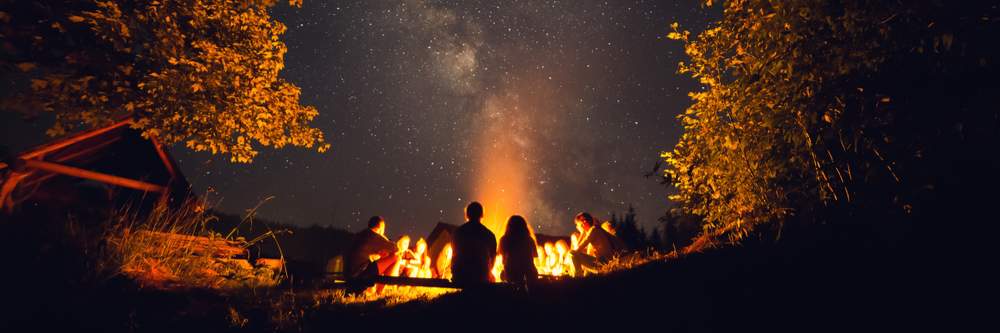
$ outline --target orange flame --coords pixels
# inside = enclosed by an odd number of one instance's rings
[[[400,258],[389,275],[396,276],[403,276],[415,278],[432,278],[451,279],[450,265],[453,258],[453,247],[451,243],[447,243],[442,249],[435,263],[427,253],[427,242],[422,238],[417,241],[413,250],[413,258],[407,259]],[[535,246],[538,256],[533,260],[539,274],[553,276],[574,276],[575,274],[570,245],[564,240],[560,240],[554,243],[549,242]],[[502,282],[503,262],[503,255],[498,254],[490,271],[491,280],[495,282]],[[397,242],[401,250],[400,255],[407,250],[410,242],[410,236],[403,235]]]
[[[494,264],[491,273],[492,278],[494,282],[501,282],[501,274],[503,270],[503,255],[498,254],[495,258]]]

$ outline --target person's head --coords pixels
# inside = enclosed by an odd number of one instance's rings
[[[374,232],[380,235],[384,235],[385,229],[386,224],[384,219],[380,216],[372,216],[368,222],[368,228]]]
[[[474,201],[467,206],[465,214],[468,221],[478,221],[482,218],[484,213],[483,210],[483,206],[479,203]]]
[[[576,215],[574,221],[577,230],[582,234],[584,234],[591,229],[594,225],[594,218],[590,214],[585,212],[581,212]]]
[[[512,215],[509,219],[507,223],[505,231],[505,235],[521,238],[531,237],[530,229],[525,219],[521,216],[517,215]]]

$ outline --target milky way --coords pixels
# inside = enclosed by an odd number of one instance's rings
[[[692,29],[702,28],[709,15],[697,2],[606,1],[364,1],[328,2],[307,0],[301,9],[276,7],[274,15],[288,26],[285,77],[303,88],[302,103],[316,106],[321,113],[314,125],[325,131],[333,146],[327,154],[291,149],[263,152],[252,165],[231,165],[224,159],[175,149],[184,170],[199,192],[212,190],[223,211],[238,213],[273,195],[259,210],[261,217],[290,223],[333,225],[357,230],[370,215],[384,215],[390,223],[390,233],[427,234],[436,222],[461,223],[463,206],[476,199],[486,204],[488,218],[502,221],[511,213],[523,214],[540,232],[565,233],[572,228],[571,217],[578,211],[591,211],[605,219],[634,205],[644,226],[651,228],[667,208],[667,188],[644,176],[655,164],[661,151],[670,150],[680,133],[674,117],[690,104],[687,93],[697,86],[674,73],[683,51],[680,44],[663,38],[675,20]]]

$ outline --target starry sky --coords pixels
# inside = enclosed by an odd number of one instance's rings
[[[263,150],[252,165],[231,164],[228,159],[175,147],[173,151],[189,181],[225,212],[241,213],[260,204],[258,217],[301,225],[322,224],[359,231],[371,215],[383,215],[389,223],[389,234],[427,235],[437,222],[462,223],[464,207],[474,199],[485,204],[487,225],[496,230],[510,214],[522,214],[539,233],[567,234],[573,229],[572,218],[577,211],[588,211],[605,220],[634,206],[641,224],[650,230],[668,207],[668,188],[644,176],[677,141],[681,129],[674,117],[692,103],[686,93],[699,88],[693,80],[676,74],[677,62],[683,60],[682,44],[664,38],[674,21],[694,32],[702,30],[718,8],[703,8],[699,1],[426,1],[334,1],[306,0],[301,9],[278,5],[272,14],[289,27],[284,39],[289,49],[282,76],[302,88],[301,103],[315,106],[321,113],[312,125],[323,130],[333,147],[325,154],[303,149]]]

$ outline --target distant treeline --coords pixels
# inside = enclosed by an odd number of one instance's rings
[[[679,249],[691,244],[694,238],[701,232],[703,223],[702,217],[683,213],[673,210],[658,218],[658,226],[648,231],[641,227],[636,218],[636,213],[634,207],[630,206],[624,215],[613,213],[609,221],[612,225],[617,236],[626,244],[628,248],[634,251],[654,250],[668,252],[674,249]]]
[[[276,258],[282,255],[288,260],[306,263],[322,268],[329,259],[343,253],[351,243],[352,233],[336,227],[314,225],[306,227],[273,221],[259,218],[245,219],[236,215],[216,212],[217,220],[207,226],[214,231],[223,235],[227,235],[232,232],[233,237],[243,237],[249,241],[271,232],[275,234],[274,238],[268,237],[259,241],[251,250],[250,257],[256,257]]]

